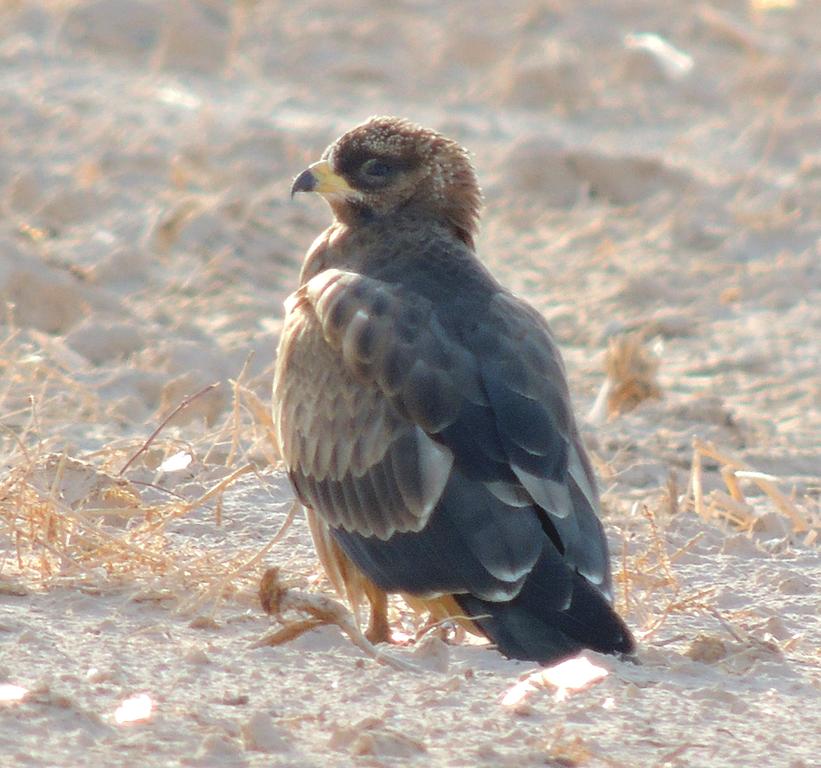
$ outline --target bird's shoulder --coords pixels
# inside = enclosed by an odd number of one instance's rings
[[[409,354],[430,358],[427,365],[442,361],[450,374],[453,356],[467,370],[481,364],[494,369],[496,378],[502,377],[519,393],[539,400],[546,398],[558,414],[560,427],[568,427],[570,418],[563,360],[546,321],[535,308],[503,287],[480,260],[474,250],[439,227],[401,220],[364,227],[332,226],[311,246],[299,290],[288,300],[288,306],[307,306],[318,315],[326,342],[344,348],[344,360],[361,379],[374,371],[371,358],[412,364]]]

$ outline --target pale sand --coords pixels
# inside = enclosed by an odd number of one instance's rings
[[[821,5],[811,0],[768,2],[407,2],[176,3],[130,0],[22,2],[0,4],[0,299],[13,303],[0,330],[0,438],[4,459],[0,508],[0,681],[27,689],[22,702],[0,704],[0,766],[327,766],[368,765],[808,766],[821,754],[819,687],[819,555],[812,533],[796,532],[784,512],[750,480],[742,481],[752,533],[720,516],[702,520],[689,497],[671,505],[667,487],[671,472],[685,497],[695,436],[770,476],[804,519],[817,527],[821,428]],[[397,113],[439,129],[471,148],[487,199],[478,249],[500,279],[545,312],[563,348],[579,413],[587,415],[603,382],[603,354],[612,336],[641,328],[660,357],[658,380],[665,398],[584,430],[600,472],[621,608],[641,639],[641,667],[590,655],[611,672],[604,681],[563,701],[542,690],[515,708],[499,699],[530,666],[476,645],[403,647],[388,652],[423,666],[423,674],[395,671],[366,658],[335,627],[318,630],[277,648],[249,648],[273,623],[258,605],[255,589],[264,567],[278,565],[295,586],[324,591],[302,517],[262,559],[235,575],[274,535],[291,505],[287,480],[274,466],[263,423],[283,300],[294,287],[302,254],[329,217],[320,199],[288,200],[289,181],[340,132],[373,113]],[[195,401],[124,474],[133,485],[116,485],[111,478],[180,399],[216,380],[223,384]],[[114,715],[123,700],[143,692],[154,702],[149,720],[121,726]],[[249,461],[257,468],[193,510],[146,481],[192,501]],[[703,460],[706,507],[726,488],[715,461]],[[253,351],[242,381],[251,393],[236,410],[230,384]],[[194,457],[188,467],[159,466],[177,451]],[[658,41],[637,33],[656,33],[677,49],[657,54]],[[409,613],[397,606],[397,620],[411,630]],[[641,505],[654,513],[657,536]]]

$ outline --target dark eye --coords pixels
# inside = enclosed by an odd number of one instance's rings
[[[361,168],[362,173],[368,176],[382,178],[386,177],[392,173],[392,167],[383,161],[378,159],[370,159],[363,164]]]

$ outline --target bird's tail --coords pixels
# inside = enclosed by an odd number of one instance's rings
[[[635,642],[628,628],[601,592],[574,570],[572,580],[572,590],[565,605],[557,606],[555,596],[547,571],[541,571],[537,563],[518,595],[512,600],[503,603],[484,600],[468,594],[453,595],[457,602],[478,627],[497,647],[507,657],[553,664],[586,648],[605,653],[631,655],[635,650]]]

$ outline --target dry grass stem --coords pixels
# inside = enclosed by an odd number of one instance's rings
[[[320,625],[335,625],[347,636],[352,643],[369,657],[380,663],[400,671],[417,673],[421,671],[417,665],[386,654],[368,641],[360,629],[352,613],[341,603],[326,596],[304,592],[287,587],[281,582],[278,568],[270,568],[264,574],[259,587],[260,603],[266,612],[279,617],[289,611],[305,614],[319,623],[315,624],[310,621],[300,620],[295,627],[290,624],[285,624],[286,632],[281,629],[265,635],[254,642],[254,647],[273,644],[275,638],[284,638],[289,640]]]
[[[203,395],[219,386],[219,383],[212,383],[193,394],[185,398],[167,414],[156,428],[142,445],[126,462],[120,470],[118,474],[123,475],[135,460],[147,450],[174,416],[175,416]]]
[[[611,419],[628,412],[647,399],[661,399],[662,391],[657,381],[657,374],[660,363],[660,359],[656,353],[646,345],[645,332],[640,331],[613,337],[609,340],[605,360],[606,379],[589,414],[589,420],[593,423],[602,423],[605,419],[605,410],[607,418]]]
[[[233,427],[231,441],[231,446],[225,462],[226,466],[231,466],[237,454],[240,444],[241,404],[241,399],[239,394],[241,385],[247,374],[249,366],[253,358],[253,352],[247,356],[247,357],[239,374],[236,379],[230,381],[232,392],[232,423]]]
[[[225,593],[229,583],[261,562],[271,549],[282,540],[292,525],[297,513],[302,507],[296,498],[290,508],[286,518],[272,539],[253,556],[232,569],[227,569],[224,576],[213,586],[201,595],[180,606],[179,612],[194,612],[202,605],[212,600],[212,606],[210,612],[210,618],[216,613],[221,598]]]
[[[755,470],[739,460],[718,449],[711,443],[695,438],[693,442],[693,454],[689,490],[692,494],[695,511],[702,519],[724,518],[743,529],[750,530],[757,520],[757,516],[743,493],[740,481],[753,482],[772,501],[778,511],[790,520],[794,532],[799,533],[810,531],[810,524],[796,504],[777,487],[778,478]],[[703,461],[704,457],[720,464],[720,473],[729,493],[715,490],[710,493],[706,506],[702,483]]]
[[[226,574],[216,587],[206,591],[206,598],[225,593],[231,580],[235,581],[259,562],[262,552],[249,559],[245,556],[238,566],[225,568],[216,555],[173,551],[168,548],[165,530],[169,521],[183,516],[224,492],[238,477],[252,469],[248,465],[240,468],[191,502],[174,499],[169,503],[154,505],[144,503],[136,486],[124,478],[109,474],[93,465],[62,454],[41,454],[30,452],[28,461],[13,468],[0,482],[0,532],[13,543],[15,559],[2,558],[0,566],[4,574],[15,569],[23,579],[33,574],[45,581],[70,578],[98,590],[120,586],[145,584],[158,577],[168,586],[154,591],[179,600],[212,581],[214,573]]]
[[[268,441],[269,446],[273,449],[274,455],[278,458],[279,453],[274,424],[270,409],[254,392],[247,388],[239,386],[238,390],[242,397],[244,403],[251,413],[256,423],[261,426],[264,431]]]
[[[618,579],[622,586],[625,613],[633,613],[636,617],[636,625],[642,627],[640,636],[645,642],[657,633],[672,615],[697,611],[708,611],[712,609],[710,599],[715,593],[714,587],[686,593],[671,564],[695,545],[704,535],[699,532],[671,554],[667,550],[664,536],[659,527],[655,512],[647,505],[640,505],[636,502],[630,517],[635,517],[640,509],[649,531],[644,549],[631,556],[625,539],[622,550],[621,569]]]

